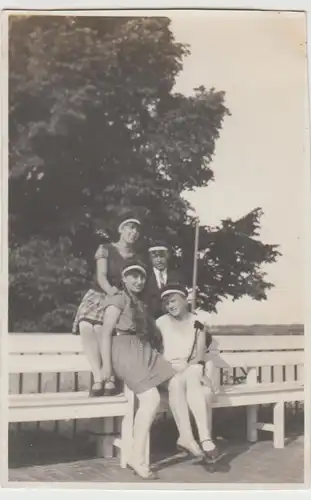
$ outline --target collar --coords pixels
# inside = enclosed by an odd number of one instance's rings
[[[165,277],[167,274],[167,269],[166,269],[162,271],[161,271],[158,269],[154,267],[153,266],[153,270],[156,275],[160,275],[160,272],[162,272]]]

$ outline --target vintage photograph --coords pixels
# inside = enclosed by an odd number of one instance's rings
[[[304,485],[304,230],[305,189],[309,144],[306,20],[303,12],[187,10],[120,11],[12,12],[8,16],[8,222],[9,226],[8,341],[8,454],[9,484],[32,486],[37,483],[101,485],[104,489],[113,484],[160,487],[197,484],[201,489],[229,485]]]

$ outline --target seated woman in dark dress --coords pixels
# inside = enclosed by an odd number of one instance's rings
[[[172,378],[175,372],[172,366],[158,351],[159,347],[158,340],[161,340],[161,336],[157,337],[157,331],[155,322],[148,312],[148,308],[142,301],[140,297],[146,283],[147,273],[145,265],[138,261],[126,263],[122,271],[123,291],[118,294],[106,298],[105,311],[103,325],[103,335],[102,352],[103,364],[102,373],[105,380],[109,380],[113,372],[137,395],[139,402],[139,407],[134,420],[132,451],[127,461],[128,465],[141,477],[145,479],[155,479],[154,475],[145,463],[145,452],[148,436],[160,402],[159,386]]]
[[[94,382],[90,392],[90,396],[101,396],[105,394],[111,394],[115,393],[114,381],[113,375],[110,381],[103,382],[101,346],[103,317],[103,307],[107,296],[112,296],[119,292],[122,287],[121,282],[121,270],[126,262],[133,258],[137,255],[135,245],[140,235],[141,221],[134,212],[127,212],[120,217],[118,231],[120,236],[118,241],[115,243],[100,245],[95,254],[96,267],[94,283],[93,285],[83,298],[76,315],[73,326],[73,333],[81,335],[84,350],[90,364],[90,367],[93,374]]]

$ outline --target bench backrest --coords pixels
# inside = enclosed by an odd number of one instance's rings
[[[56,334],[9,334],[9,373],[16,373],[77,372],[90,372],[90,367],[83,350],[80,336]],[[299,335],[279,335],[275,336],[271,335],[256,336],[238,335],[216,335],[210,348],[211,354],[215,365],[219,368],[279,366],[294,365],[302,365],[304,361],[304,337]]]

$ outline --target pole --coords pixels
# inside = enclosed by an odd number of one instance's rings
[[[197,217],[196,221],[195,232],[194,251],[193,272],[192,292],[192,296],[191,311],[194,312],[196,307],[196,294],[197,280],[198,264],[198,260],[199,238],[199,220]]]

